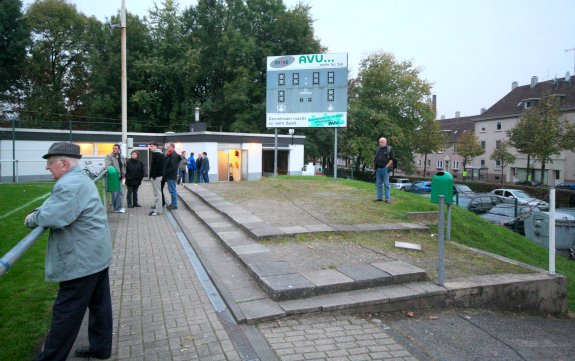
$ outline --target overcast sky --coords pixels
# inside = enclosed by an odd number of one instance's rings
[[[399,61],[410,60],[422,70],[422,77],[433,84],[433,94],[437,95],[438,116],[454,117],[457,110],[463,116],[478,115],[481,108],[489,108],[510,91],[512,82],[517,81],[521,85],[529,84],[532,76],[538,76],[539,81],[564,77],[568,70],[572,76],[575,71],[575,51],[564,52],[575,47],[575,0],[352,0],[302,0],[311,5],[316,37],[332,52],[348,52],[350,75],[356,76],[361,58],[380,50],[393,53]],[[79,11],[89,16],[93,15],[102,21],[118,12],[121,6],[121,0],[68,0],[76,5]],[[153,5],[154,0],[125,0],[128,12],[144,16]],[[178,0],[181,10],[196,4],[197,0]],[[283,0],[288,7],[294,7],[300,0]],[[27,5],[33,1],[23,0]]]

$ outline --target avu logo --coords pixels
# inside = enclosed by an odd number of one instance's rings
[[[295,57],[291,56],[283,56],[272,61],[270,65],[271,68],[281,68],[286,67],[295,62]]]
[[[335,60],[334,59],[330,59],[324,58],[324,54],[318,54],[314,55],[304,55],[300,56],[298,60],[299,64],[303,64],[322,63],[328,63],[335,62]]]

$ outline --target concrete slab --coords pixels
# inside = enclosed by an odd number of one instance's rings
[[[229,289],[229,293],[230,293],[235,303],[240,303],[244,302],[249,301],[259,300],[268,298],[267,294],[261,290],[253,287],[244,287],[240,288],[234,289]]]
[[[277,301],[306,297],[312,295],[314,291],[315,285],[299,274],[289,274],[287,275],[283,275],[264,277],[260,278],[260,283],[268,295],[273,299]]]
[[[283,259],[279,256],[269,250],[266,251],[239,255],[239,257],[245,265],[251,264],[257,262],[265,261],[269,262],[276,261],[282,261]]]
[[[290,226],[288,227],[278,227],[278,229],[286,234],[291,234],[308,233],[309,231],[308,229],[302,226]]]
[[[309,232],[333,232],[337,230],[333,228],[326,224],[313,224],[311,225],[304,225],[305,228],[309,230]]]
[[[302,275],[303,276],[317,286],[319,293],[328,292],[338,292],[352,290],[355,285],[355,281],[347,276],[336,270],[330,269],[328,270],[313,271],[307,272],[303,272]]]
[[[337,230],[337,231],[346,232],[354,232],[359,231],[359,229],[356,225],[338,224],[329,224],[329,226]]]
[[[266,252],[270,252],[269,249],[262,245],[255,243],[252,244],[232,246],[231,249],[238,255],[253,254]]]
[[[285,235],[285,233],[277,228],[269,226],[264,227],[251,229],[249,230],[256,239],[269,238],[283,236]]]
[[[217,233],[221,240],[230,246],[248,245],[256,243],[252,239],[247,236],[244,232],[237,230],[232,231],[226,231]]]
[[[250,301],[238,303],[237,305],[246,317],[247,323],[255,323],[263,321],[276,319],[280,318],[285,317],[286,313],[277,303],[267,298],[263,299]]]
[[[372,266],[376,267],[389,274],[393,276],[393,283],[401,283],[421,281],[425,280],[426,274],[425,270],[419,268],[410,264],[400,261],[393,261],[389,262],[384,262],[372,263]]]
[[[273,261],[269,262],[265,261],[260,261],[249,264],[249,268],[260,278],[265,277],[283,275],[297,274],[299,272],[292,266],[284,261]]]
[[[351,278],[356,282],[358,287],[371,287],[380,286],[392,283],[393,278],[390,274],[368,264],[359,264],[357,265],[345,265],[337,268],[338,271]]]

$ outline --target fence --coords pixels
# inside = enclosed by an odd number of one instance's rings
[[[51,176],[45,167],[46,165],[46,160],[0,160],[0,183],[15,183],[35,181],[43,181],[50,180]],[[95,174],[99,174],[104,167],[104,158],[84,158],[79,161],[79,166],[85,170],[89,176],[93,179]]]

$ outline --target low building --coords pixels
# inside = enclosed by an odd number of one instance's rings
[[[274,174],[275,144],[275,136],[271,134],[232,133],[200,131],[201,132],[169,133],[129,133],[128,153],[135,149],[144,163],[147,171],[149,162],[147,144],[151,141],[156,141],[161,145],[170,142],[175,144],[177,152],[186,151],[188,156],[192,151],[196,155],[202,152],[206,152],[210,161],[209,181],[224,181],[257,180]],[[82,156],[81,166],[86,166],[95,170],[103,167],[105,155],[111,153],[113,144],[121,142],[121,132],[75,131],[36,129],[0,128],[0,182],[12,182],[17,178],[21,181],[51,178],[49,172],[45,170],[45,160],[41,158],[48,150],[51,144],[58,141],[70,141],[81,146]],[[304,164],[304,148],[305,136],[291,135],[279,135],[277,145],[277,172],[281,175],[301,175]]]

